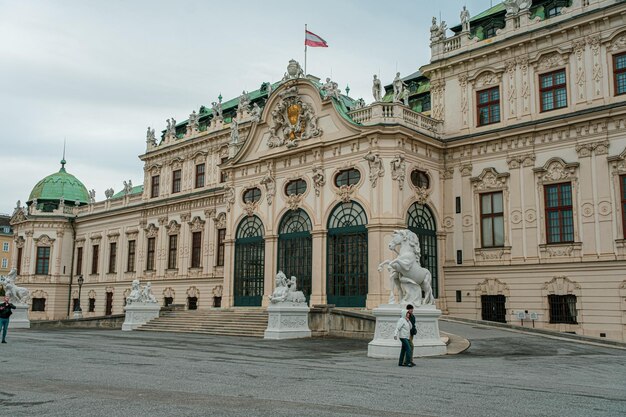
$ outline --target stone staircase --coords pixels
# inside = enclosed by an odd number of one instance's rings
[[[160,316],[139,327],[137,330],[144,331],[191,333],[213,335],[222,335],[252,337],[263,337],[268,323],[268,315],[264,308],[238,308],[233,309],[190,310],[182,311],[162,311]]]

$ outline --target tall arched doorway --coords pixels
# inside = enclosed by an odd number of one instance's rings
[[[358,203],[352,201],[345,203],[341,203],[336,206],[329,217],[328,224],[327,249],[327,303],[342,307],[364,307],[368,290],[368,250],[367,217],[365,211]]]
[[[414,203],[409,209],[407,213],[407,223],[408,229],[414,232],[418,237],[420,243],[421,253],[421,257],[420,261],[422,266],[430,271],[432,276],[432,285],[434,296],[438,299],[438,269],[437,246],[436,225],[434,217],[431,211],[427,206]]]
[[[256,216],[250,216],[241,221],[237,230],[235,244],[234,279],[234,306],[261,306],[264,289],[264,259],[265,253],[264,230],[262,221]]]
[[[297,278],[297,285],[299,290],[302,290],[308,301],[310,297],[312,284],[312,239],[311,235],[312,225],[310,218],[303,209],[288,211],[282,218],[279,229],[278,244],[278,269],[283,271],[287,277],[294,276]]]

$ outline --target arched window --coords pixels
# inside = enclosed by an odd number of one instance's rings
[[[261,306],[264,288],[264,251],[265,247],[264,236],[264,229],[263,224],[257,216],[250,216],[241,221],[236,232],[234,270],[234,306]]]
[[[289,196],[290,195],[300,195],[305,193],[307,188],[307,182],[301,179],[296,179],[298,180],[289,181],[286,185],[285,190],[285,194]]]
[[[261,197],[261,191],[260,189],[255,187],[256,188],[251,188],[246,190],[243,195],[243,199],[244,203],[248,203],[251,202],[253,203],[259,201]]]
[[[421,257],[420,262],[422,266],[430,271],[433,279],[432,283],[433,293],[436,298],[438,297],[438,269],[437,246],[436,225],[434,217],[431,211],[427,206],[414,203],[409,209],[407,213],[407,228],[417,234],[420,243],[421,253]]]
[[[350,186],[351,185],[356,185],[360,180],[361,176],[360,172],[356,169],[352,168],[347,170],[340,171],[335,177],[335,184],[338,188],[344,185]]]
[[[284,272],[287,277],[294,276],[297,278],[297,284],[298,290],[302,290],[308,300],[310,297],[312,285],[312,239],[311,235],[312,223],[307,213],[302,208],[294,211],[290,210],[284,215],[279,226],[278,249],[278,269]]]
[[[368,290],[368,236],[366,227],[367,221],[366,213],[358,203],[351,201],[346,203],[341,203],[336,206],[329,217],[328,224],[327,251],[327,299],[329,304],[334,304],[341,307],[364,307]]]

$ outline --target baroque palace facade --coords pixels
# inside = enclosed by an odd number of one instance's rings
[[[168,121],[168,129],[158,138],[148,128],[143,186],[126,185],[124,190],[99,202],[64,168],[37,183],[24,208],[18,205],[11,219],[16,247],[11,262],[18,268],[19,282],[33,292],[31,319],[67,318],[78,297],[77,277],[84,277],[80,300],[85,316],[121,313],[132,279],[148,280],[164,304],[184,304],[189,308],[265,306],[278,269],[295,276],[311,303],[371,309],[388,301],[387,273],[376,270],[379,262],[392,256],[387,247],[393,229],[410,228],[420,237],[423,265],[432,271],[437,305],[449,315],[519,324],[523,317],[538,327],[626,341],[626,2],[613,0],[509,1],[499,4],[471,19],[465,9],[450,38],[443,22],[431,28],[431,62],[409,77],[395,80],[382,99],[369,105],[340,94],[335,84],[304,76],[297,62],[291,61],[284,79],[230,101],[194,111],[186,122]]]

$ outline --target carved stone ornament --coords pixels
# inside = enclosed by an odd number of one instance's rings
[[[540,71],[545,71],[565,66],[567,62],[567,57],[557,52],[553,52],[548,54],[542,55],[536,63],[536,68]]]
[[[302,194],[290,194],[287,198],[287,204],[290,210],[297,211],[300,207],[302,202],[303,196]]]
[[[490,71],[485,71],[476,78],[474,82],[476,88],[480,88],[489,86],[493,86],[497,85],[500,81],[500,75]]]
[[[539,184],[556,182],[566,180],[576,179],[576,171],[580,163],[565,163],[561,158],[551,158],[543,167],[532,169],[538,176],[538,182]]]
[[[483,281],[476,286],[477,295],[509,295],[509,287],[498,279],[496,278],[488,278]]]
[[[158,233],[158,228],[154,223],[150,223],[145,229],[146,236],[149,238],[157,237]]]
[[[321,192],[321,189],[325,186],[326,182],[326,180],[325,175],[321,167],[314,167],[313,170],[313,174],[312,178],[316,196],[319,197]]]
[[[194,216],[193,220],[192,221],[188,223],[190,227],[191,232],[199,232],[203,231],[205,223],[204,219],[203,221],[199,216]]]
[[[221,229],[226,228],[226,214],[227,213],[221,212],[214,218],[215,224],[217,229]]]
[[[244,211],[248,217],[252,217],[257,209],[258,208],[258,204],[257,202],[247,201],[243,206]]]
[[[517,169],[521,167],[521,166],[525,167],[529,167],[533,166],[535,161],[536,157],[534,153],[527,153],[529,154],[518,155],[507,158],[507,163],[510,169]]]
[[[14,241],[17,248],[23,248],[25,243],[25,239],[21,236],[19,236],[15,238]]]
[[[224,198],[227,204],[227,211],[230,212],[232,206],[235,202],[236,197],[235,194],[235,190],[232,186],[226,185],[224,187]]]
[[[200,294],[200,292],[195,286],[191,286],[186,292],[188,297],[194,297],[199,298]]]
[[[179,224],[174,220],[172,220],[166,227],[168,235],[176,235],[179,233],[180,229],[180,224]]]
[[[22,210],[17,210],[14,212],[12,217],[9,224],[13,225],[27,221],[27,217],[23,208]]]
[[[221,285],[217,285],[217,286],[213,288],[212,293],[214,297],[222,297],[223,291],[223,286]]]
[[[398,181],[399,189],[403,190],[406,174],[406,164],[404,155],[398,153],[390,163],[392,180]]]
[[[271,167],[268,167],[268,171],[265,176],[261,179],[260,184],[264,186],[266,193],[265,192],[268,205],[272,205],[273,201],[276,191],[276,183],[274,179],[271,171]]]
[[[471,163],[469,164],[464,164],[459,167],[462,177],[471,176],[473,167]]]
[[[498,173],[495,169],[491,167],[492,168],[485,168],[481,174],[477,177],[474,177],[470,179],[473,186],[474,190],[479,191],[496,189],[500,190],[506,188],[507,181],[510,174],[508,173]]]
[[[382,160],[378,154],[374,154],[370,151],[363,157],[368,163],[370,172],[369,177],[372,189],[376,187],[378,179],[384,177],[385,171]]]
[[[56,239],[51,238],[47,235],[43,235],[37,238],[33,238],[37,246],[52,246],[52,245],[55,240]]]
[[[297,146],[299,141],[321,136],[322,131],[318,126],[318,117],[316,116],[312,105],[303,101],[299,94],[297,86],[292,86],[283,91],[279,94],[280,100],[278,104],[270,113],[270,136],[268,140],[268,147],[273,148],[285,145],[289,148]]]
[[[607,161],[608,161],[611,167],[611,171],[613,175],[620,175],[626,173],[626,147],[621,154],[613,156],[607,157]]]
[[[116,232],[110,232],[107,236],[109,242],[118,242],[119,236],[120,235],[118,231],[114,231]]]
[[[416,198],[416,202],[421,205],[425,205],[428,201],[431,191],[425,187],[415,187]]]
[[[353,195],[356,188],[355,185],[341,185],[343,186],[339,187],[336,193],[342,202],[347,203],[351,201]]]
[[[582,288],[579,284],[570,280],[570,279],[565,276],[555,276],[552,280],[544,284],[543,289],[549,294],[563,295],[574,294],[578,292]]]
[[[617,51],[621,50],[626,49],[626,32],[624,32],[613,39],[610,44],[608,49],[611,51]]]

